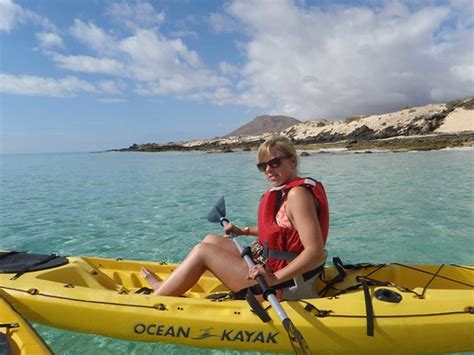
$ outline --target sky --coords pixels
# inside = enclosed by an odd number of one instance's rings
[[[395,111],[407,106],[416,106],[474,96],[474,0],[353,1],[321,0],[156,0],[152,1],[72,0],[0,0],[0,153],[82,152],[127,147],[135,143],[164,143],[195,139],[205,139],[227,134],[263,114],[287,115],[302,120],[322,119],[337,120],[361,114],[374,114]]]

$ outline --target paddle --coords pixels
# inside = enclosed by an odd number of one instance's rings
[[[290,319],[278,300],[274,289],[269,287],[262,275],[258,275],[256,280],[262,290],[264,299],[270,302],[273,308],[276,312],[284,327],[288,334],[290,342],[296,354],[308,354],[308,349],[305,341],[302,335]],[[223,227],[230,222],[225,217],[226,213],[225,200],[222,196],[215,205],[208,215],[208,221],[215,223],[220,223]],[[233,242],[249,267],[255,266],[255,264],[250,256],[244,252],[244,248],[237,240],[235,233],[231,233],[230,238]]]

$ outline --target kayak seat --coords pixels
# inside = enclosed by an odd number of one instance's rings
[[[58,267],[68,263],[68,258],[59,256],[60,255],[29,254],[25,252],[0,252],[0,273],[22,273],[48,269]]]
[[[6,334],[2,333],[0,333],[0,355],[10,355],[12,352],[10,345],[7,338]]]
[[[107,275],[96,269],[90,268],[89,265],[81,261],[75,261],[67,266],[59,269],[54,269],[43,272],[37,276],[38,279],[50,281],[58,283],[62,283],[71,287],[84,287],[96,289],[105,289],[116,290],[118,285],[109,277]]]

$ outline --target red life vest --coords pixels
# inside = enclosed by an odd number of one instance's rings
[[[310,178],[298,178],[281,187],[269,189],[263,196],[260,202],[258,212],[258,229],[259,241],[264,248],[264,256],[268,257],[267,263],[273,271],[277,271],[285,266],[304,249],[297,230],[293,227],[280,227],[276,222],[275,217],[283,201],[286,197],[290,189],[297,186],[306,186],[312,193],[318,204],[317,213],[324,243],[326,243],[329,229],[329,209],[328,202],[323,185],[319,182]]]

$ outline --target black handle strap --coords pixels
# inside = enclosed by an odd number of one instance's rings
[[[363,279],[361,280],[360,280],[362,287],[364,291],[365,304],[366,308],[367,330],[367,336],[374,336],[374,315],[373,306],[370,294],[369,285],[367,281],[368,280]]]
[[[247,289],[247,292],[245,298],[246,300],[249,304],[251,308],[260,319],[265,323],[270,321],[271,319],[268,313],[262,306],[258,301],[255,296],[250,289]]]
[[[5,328],[10,329],[14,328],[18,328],[21,326],[17,323],[2,323],[1,325],[0,323],[0,328]]]

